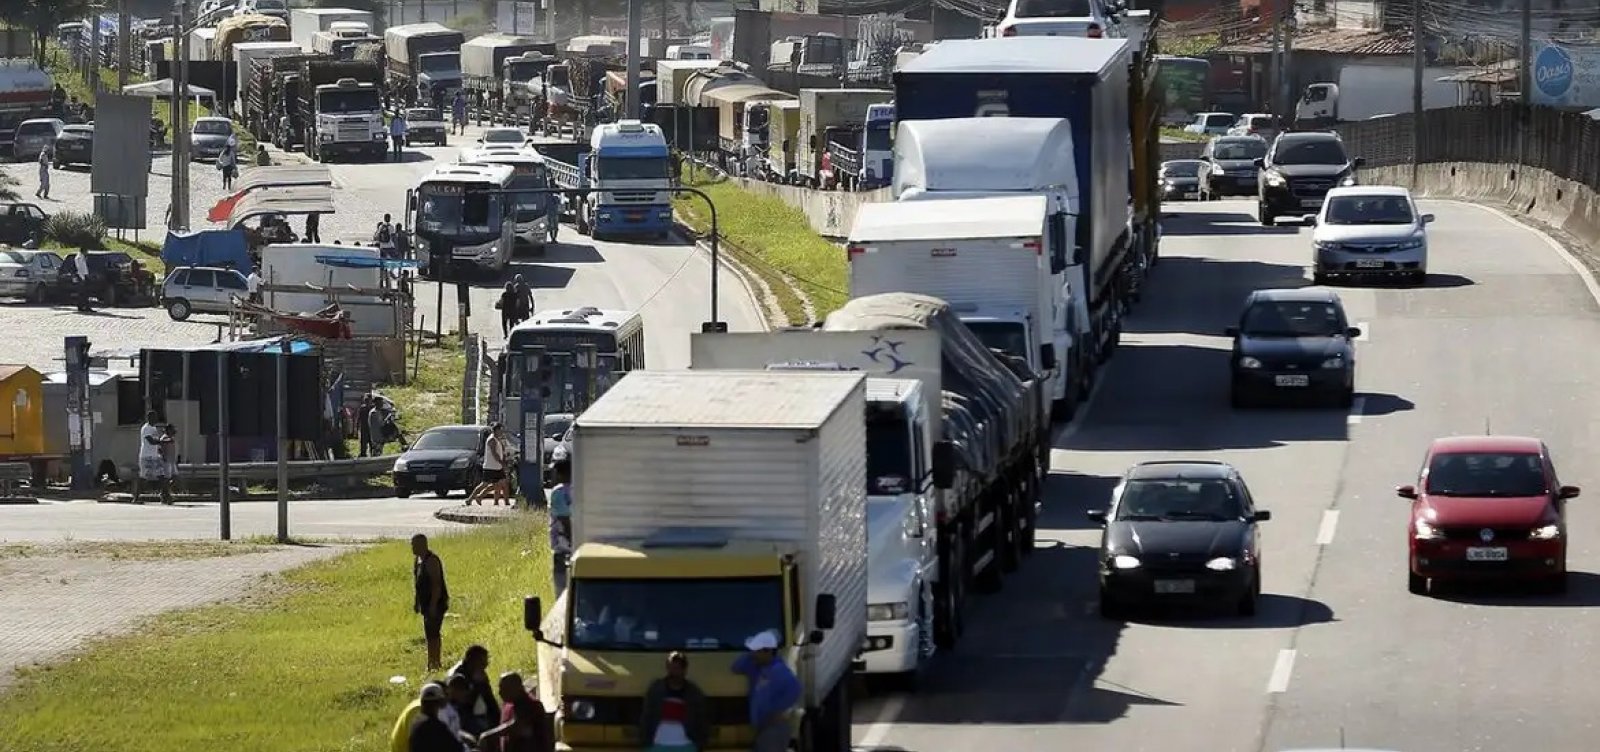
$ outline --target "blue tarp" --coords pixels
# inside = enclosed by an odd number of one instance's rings
[[[350,254],[340,255],[318,255],[314,257],[317,262],[326,266],[341,268],[363,269],[380,268],[389,269],[414,268],[420,267],[420,261],[404,259],[388,259]]]
[[[162,259],[168,269],[189,266],[231,267],[247,275],[252,267],[248,252],[244,231],[235,229],[211,229],[185,233],[169,231],[162,249]]]

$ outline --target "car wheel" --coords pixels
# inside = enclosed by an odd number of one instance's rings
[[[175,321],[185,321],[192,313],[192,309],[190,305],[187,301],[179,299],[168,302],[167,309],[170,317]]]
[[[412,492],[408,487],[396,485],[396,497],[404,499],[409,497]]]
[[[1099,596],[1099,610],[1102,618],[1113,620],[1123,620],[1127,613],[1127,607],[1102,587]]]
[[[1261,588],[1260,581],[1260,572],[1258,568],[1253,575],[1253,584],[1237,605],[1237,615],[1249,617],[1256,615]]]
[[[1414,573],[1408,573],[1408,591],[1413,594],[1424,595],[1428,593],[1428,579]]]
[[[1416,271],[1408,274],[1408,282],[1415,286],[1425,286],[1427,281],[1427,271]]]
[[[46,290],[43,284],[37,285],[30,289],[27,298],[30,303],[37,304],[43,304],[46,299]]]
[[[1568,590],[1569,579],[1566,571],[1552,577],[1546,584],[1546,589],[1549,594],[1556,595],[1565,594]]]
[[[1354,388],[1348,388],[1343,391],[1339,398],[1339,406],[1346,409],[1350,409],[1354,406],[1355,392]]]
[[[1264,227],[1271,227],[1275,225],[1275,215],[1272,214],[1269,206],[1264,203],[1258,203],[1258,216],[1260,225]]]
[[[441,485],[435,489],[436,495],[440,498],[447,498],[452,489],[447,485]]]

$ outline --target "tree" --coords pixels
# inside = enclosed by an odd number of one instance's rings
[[[84,18],[89,14],[89,0],[9,0],[0,4],[0,20],[20,28],[31,30],[34,38],[34,55],[37,64],[43,69],[45,62],[45,43],[53,34],[57,26],[63,23]]]
[[[14,176],[8,173],[0,172],[0,201],[12,202],[21,200],[21,195],[17,192],[21,182]]]

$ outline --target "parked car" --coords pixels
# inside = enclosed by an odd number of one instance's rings
[[[62,261],[60,256],[51,251],[16,249],[0,246],[0,297],[21,297],[35,303],[46,301],[48,286],[57,277]]]
[[[1278,132],[1275,118],[1271,114],[1259,113],[1248,113],[1239,116],[1226,135],[1233,136],[1257,136],[1269,140],[1275,137]]]
[[[195,161],[206,160],[216,160],[221,155],[233,133],[233,126],[228,118],[207,116],[197,119],[191,131],[191,159]]]
[[[1116,22],[1109,4],[1098,0],[1010,0],[1005,16],[996,27],[996,33],[1003,37],[1026,36],[1073,36],[1084,37],[1117,36]]]
[[[93,165],[93,142],[94,128],[93,123],[66,125],[56,140],[53,165],[57,170],[69,165]]]
[[[544,416],[542,435],[542,456],[546,469],[565,455],[565,450],[570,450],[570,440],[569,435],[576,417],[573,413],[552,413]]]
[[[1214,138],[1208,142],[1199,158],[1206,163],[1206,169],[1201,172],[1200,191],[1202,200],[1215,200],[1222,197],[1235,195],[1254,196],[1258,193],[1259,168],[1256,163],[1265,157],[1269,147],[1266,140],[1258,136],[1225,136]]]
[[[41,238],[44,225],[49,216],[36,204],[17,202],[0,202],[0,244],[20,246]]]
[[[476,425],[447,425],[426,429],[395,461],[392,472],[396,496],[404,498],[421,489],[433,490],[439,497],[446,497],[452,490],[461,489],[470,492],[482,478],[483,453],[490,431],[489,427]]]
[[[448,127],[440,111],[430,107],[416,107],[405,110],[407,130],[406,137],[406,147],[421,143],[429,143],[435,146],[445,146],[447,141]]]
[[[92,295],[105,306],[144,306],[156,302],[159,296],[155,284],[155,275],[127,253],[112,251],[89,251],[87,256],[90,273],[89,286]],[[47,296],[57,299],[70,299],[75,295],[79,284],[76,279],[76,252],[65,255],[54,285],[47,288]]]
[[[1566,502],[1581,495],[1579,487],[1561,485],[1547,444],[1536,438],[1486,435],[1438,438],[1429,445],[1417,483],[1396,488],[1397,495],[1412,502],[1408,526],[1409,554],[1408,591],[1423,595],[1436,583],[1447,580],[1512,580],[1536,583],[1555,593],[1565,592],[1568,583]]]
[[[1246,616],[1255,614],[1261,590],[1262,570],[1258,523],[1270,520],[1270,513],[1258,508],[1240,473],[1228,463],[1203,460],[1149,461],[1135,466],[1123,476],[1108,510],[1090,510],[1089,519],[1104,526],[1099,556],[1100,606],[1102,617],[1117,618],[1135,606],[1171,603],[1218,603]]]
[[[57,118],[37,118],[23,121],[15,130],[12,154],[15,161],[22,162],[35,161],[45,148],[55,143],[65,127],[65,122]]]
[[[240,272],[232,269],[212,267],[185,267],[170,272],[163,282],[160,300],[160,304],[174,321],[183,321],[194,313],[229,313],[230,301],[233,297],[243,298],[247,296],[248,286],[246,279]]]
[[[1237,326],[1227,328],[1226,335],[1232,338],[1230,401],[1235,408],[1249,406],[1268,396],[1288,397],[1300,401],[1332,399],[1335,404],[1347,408],[1353,405],[1355,385],[1355,338],[1361,335],[1360,329],[1349,324],[1339,296],[1325,288],[1259,290],[1249,294]]]

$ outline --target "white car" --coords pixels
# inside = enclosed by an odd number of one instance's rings
[[[1220,136],[1227,135],[1234,125],[1237,119],[1233,114],[1222,112],[1203,112],[1196,115],[1194,121],[1184,128],[1185,132],[1211,136]]]
[[[1273,115],[1262,113],[1248,113],[1239,116],[1237,120],[1230,129],[1227,135],[1234,136],[1247,136],[1254,135],[1262,137],[1270,142],[1276,134],[1277,130]]]
[[[1427,225],[1434,220],[1434,215],[1420,213],[1410,192],[1402,186],[1352,186],[1331,189],[1315,219],[1313,234],[1313,283],[1322,284],[1334,276],[1360,278],[1378,277],[1399,278],[1416,285],[1425,282],[1427,275]]]
[[[478,140],[479,144],[485,146],[496,146],[507,145],[522,146],[527,144],[530,139],[529,135],[520,128],[510,127],[493,127],[485,130]]]
[[[996,27],[996,35],[1004,37],[1021,36],[1046,36],[1115,37],[1122,36],[1117,27],[1117,14],[1121,9],[1120,0],[1010,0],[1006,16]]]

